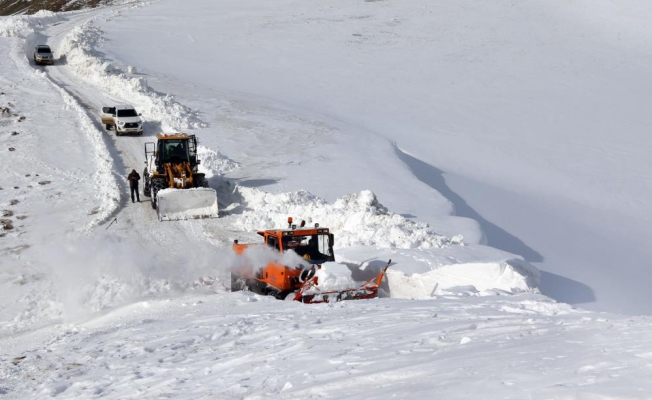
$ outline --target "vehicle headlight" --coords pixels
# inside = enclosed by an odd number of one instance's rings
[[[123,121],[118,121],[118,125],[120,126],[124,126],[125,124],[125,122]]]

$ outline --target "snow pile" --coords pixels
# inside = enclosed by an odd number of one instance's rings
[[[32,15],[19,15],[0,18],[0,36],[9,37],[14,37],[26,39],[30,35],[45,25],[49,25],[60,21],[64,18],[59,14],[48,11],[42,10]]]
[[[534,290],[538,287],[540,279],[540,272],[528,263],[519,259],[511,259],[496,263],[476,263],[448,265],[426,273],[408,275],[390,268],[387,273],[387,281],[390,293],[390,297],[408,299],[425,299],[437,295],[441,295],[451,291],[456,292],[455,288],[463,288],[461,292],[470,293],[479,293],[496,290],[511,293],[515,293]]]
[[[390,298],[423,299],[437,295],[450,288],[465,287],[465,292],[477,293],[491,291],[514,293],[526,291],[537,291],[540,281],[540,272],[527,262],[508,253],[496,250],[494,254],[487,249],[465,246],[459,236],[448,238],[433,231],[426,224],[414,222],[391,212],[378,201],[374,193],[369,191],[346,195],[331,204],[305,191],[273,194],[254,189],[237,187],[236,191],[241,194],[245,205],[245,211],[238,215],[234,224],[237,229],[245,231],[264,229],[284,228],[287,216],[292,216],[298,225],[303,218],[309,226],[317,222],[324,227],[328,227],[335,235],[336,248],[350,250],[338,256],[339,261],[345,260],[347,264],[326,263],[334,265],[320,270],[319,286],[321,290],[339,290],[358,287],[359,283],[351,278],[351,268],[362,271],[367,279],[371,279],[385,266],[388,259],[396,257],[399,261],[390,268],[386,279]],[[473,261],[477,256],[483,261]],[[387,254],[380,254],[379,249]]]
[[[201,161],[199,168],[201,172],[205,173],[207,178],[210,178],[217,175],[221,175],[240,168],[241,167],[239,163],[226,157],[220,152],[207,147],[199,145],[197,149],[198,156]]]
[[[439,248],[462,243],[462,237],[449,238],[437,234],[424,223],[414,222],[387,210],[377,199],[374,193],[368,190],[355,194],[346,195],[331,204],[310,193],[303,191],[274,194],[250,188],[238,187],[237,191],[241,194],[246,210],[238,218],[234,225],[244,231],[250,231],[283,227],[288,216],[292,216],[297,221],[305,220],[308,226],[318,223],[336,233],[335,246],[339,248],[364,245],[375,246],[382,248],[424,249]]]
[[[338,291],[357,288],[364,282],[356,282],[352,277],[351,270],[346,265],[333,262],[326,262],[317,269],[315,275],[317,278],[318,286],[320,291]]]
[[[131,101],[142,113],[147,119],[161,121],[164,130],[177,130],[197,128],[208,126],[201,119],[197,112],[186,107],[177,102],[171,94],[161,95],[151,88],[143,77],[133,77],[112,63],[101,58],[101,53],[96,49],[103,44],[102,30],[88,23],[75,27],[63,40],[59,52],[65,56],[68,66],[79,76],[98,86],[106,92]]]
[[[113,159],[105,142],[103,133],[97,129],[95,124],[90,118],[83,108],[79,104],[67,91],[53,84],[60,92],[65,106],[75,111],[80,122],[80,127],[84,132],[92,145],[94,162],[97,167],[93,175],[94,185],[100,205],[95,211],[96,218],[89,224],[88,229],[104,222],[117,211],[120,204],[120,190],[118,182],[114,173],[115,167]]]

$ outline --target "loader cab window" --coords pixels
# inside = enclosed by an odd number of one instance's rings
[[[295,251],[295,252],[300,255],[304,255],[301,251],[302,247],[300,247],[301,241],[301,237],[295,237],[291,236],[291,237],[286,236],[282,238],[282,246],[285,252],[286,251],[291,250]]]
[[[287,250],[289,249],[295,251],[300,256],[314,263],[329,261],[334,261],[334,257],[332,253],[332,247],[329,236],[321,234],[319,235],[284,237],[283,240],[283,248]]]
[[[166,162],[181,162],[188,161],[189,157],[188,153],[187,142],[186,140],[160,140],[159,143],[159,148],[157,153],[159,165]]]
[[[276,249],[276,250],[280,250],[279,248],[279,244],[277,238],[272,236],[268,236],[267,240],[267,244],[268,246]]]
[[[328,261],[334,261],[334,257],[332,249],[333,245],[330,240],[330,236],[323,234],[316,237],[317,243],[318,251],[326,257]]]

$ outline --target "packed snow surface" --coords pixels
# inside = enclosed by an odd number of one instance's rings
[[[649,321],[577,310],[539,296],[526,294],[509,297],[471,293],[449,294],[433,300],[403,301],[393,299],[308,305],[238,292],[234,294],[188,295],[176,298],[140,301],[89,320],[63,325],[55,332],[40,331],[4,340],[0,355],[2,386],[5,398],[99,398],[116,399],[157,398],[311,398],[430,399],[435,396],[447,399],[512,399],[535,398],[566,399],[647,399],[652,388],[648,378],[651,365]]]
[[[259,1],[170,0],[155,2],[138,1],[89,11],[0,18],[0,140],[5,145],[0,183],[0,394],[7,398],[375,398],[460,398],[648,399],[651,392],[650,317],[630,317],[582,310],[546,296],[602,310],[649,313],[647,232],[652,215],[640,198],[652,194],[644,175],[649,169],[645,112],[650,6],[642,1],[500,3],[424,1],[405,2],[328,0],[316,5],[295,0]],[[337,260],[322,267],[318,280],[332,290],[348,289],[370,279],[392,260],[377,299],[311,306],[230,290],[231,267],[306,263],[294,253],[277,254],[267,246],[253,246],[241,257],[231,251],[231,242],[262,243],[255,231],[283,227],[288,216],[332,230]],[[199,138],[198,154],[211,189],[160,192],[174,212],[191,206],[220,213],[215,219],[160,222],[149,202],[131,203],[125,175],[145,162],[144,143],[155,141],[155,133],[190,131]],[[143,137],[117,137],[98,121],[99,109],[110,104],[133,104],[146,118]],[[35,44],[50,44],[56,58],[54,66],[37,67],[30,61]],[[177,192],[212,199],[209,207],[177,198]]]

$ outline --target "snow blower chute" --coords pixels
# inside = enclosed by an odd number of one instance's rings
[[[215,190],[210,188],[204,174],[198,172],[197,141],[195,135],[177,134],[157,134],[158,141],[145,143],[146,167],[144,173],[144,181],[143,194],[151,198],[152,207],[157,210],[159,220],[175,220],[209,218],[218,218],[218,209],[217,196]]]
[[[263,244],[241,244],[236,240],[233,245],[234,252],[241,257],[241,262],[231,270],[231,291],[248,290],[259,294],[274,296],[279,299],[290,299],[307,303],[334,302],[344,300],[370,299],[377,297],[379,288],[391,261],[367,281],[357,282],[352,279],[349,267],[335,263],[333,248],[334,236],[327,228],[322,228],[317,224],[310,228],[292,226],[292,218],[288,218],[288,229],[257,231],[265,239]],[[266,247],[272,248],[273,260],[265,260],[262,265],[252,265],[266,258],[258,254],[249,257],[247,252]],[[279,261],[287,258],[282,253],[294,252],[297,256],[293,259],[300,261],[297,265],[291,267]]]

